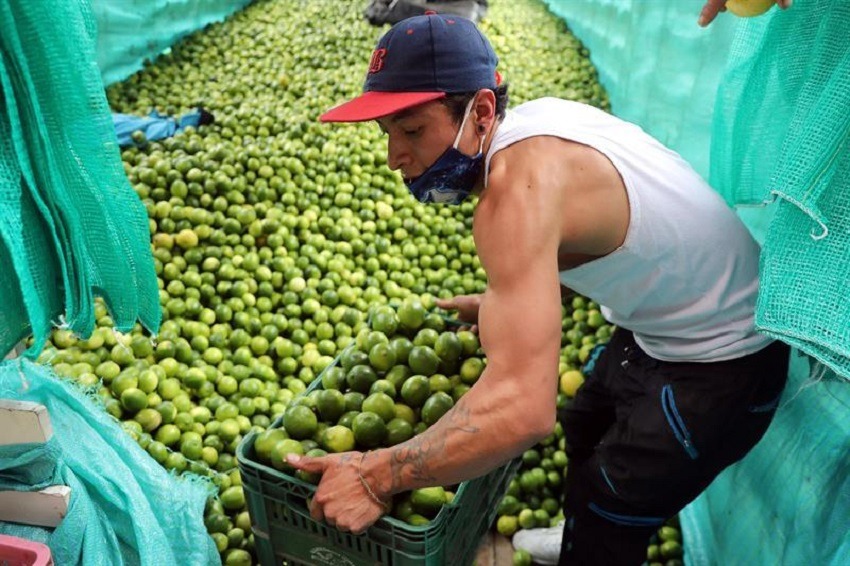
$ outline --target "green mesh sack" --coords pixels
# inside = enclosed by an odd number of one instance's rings
[[[780,199],[763,245],[760,293],[756,315],[758,330],[792,344],[827,365],[838,374],[850,379],[850,296],[845,289],[850,269],[850,98],[850,3],[825,0],[799,0],[787,11],[774,10],[763,17],[742,22],[731,50],[727,72],[720,84],[715,114],[711,163],[711,182],[731,204],[760,204],[776,198]]]
[[[54,320],[62,311],[63,289],[62,268],[56,253],[56,239],[52,227],[47,225],[36,204],[31,193],[25,186],[14,147],[6,99],[0,95],[0,220],[0,295],[3,299],[3,307],[0,311],[0,358],[8,352],[21,340],[32,334],[34,338],[33,352],[41,350],[48,337]]]
[[[563,20],[589,50],[591,59],[598,71],[600,80],[610,98],[612,113],[623,119],[638,124],[651,135],[681,155],[704,177],[708,176],[710,138],[714,98],[719,78],[723,74],[726,49],[735,36],[735,24],[739,18],[719,17],[707,30],[697,26],[696,21],[705,0],[648,1],[644,0],[544,0],[549,9]]]
[[[0,397],[41,403],[47,407],[55,435],[47,443],[0,446],[0,490],[36,490],[52,485],[66,485],[72,488],[68,514],[55,529],[0,522],[0,533],[48,544],[56,565],[152,566],[183,565],[202,566],[220,564],[219,554],[203,523],[206,498],[216,490],[206,480],[186,474],[178,478],[166,471],[143,450],[105,410],[73,384],[59,379],[46,368],[24,359],[0,363]]]
[[[95,56],[95,24],[87,2],[56,3],[45,0],[13,0],[0,4],[0,52],[3,58],[0,75],[17,163],[46,226],[52,226],[65,287],[64,318],[68,329],[87,337],[94,328],[93,296],[103,296],[119,330],[128,331],[138,318],[147,329],[155,332],[161,319],[156,277],[150,248],[146,210],[126,180]],[[24,289],[25,294],[40,295],[42,290]]]

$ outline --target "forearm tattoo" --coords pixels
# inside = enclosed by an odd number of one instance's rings
[[[449,437],[455,432],[474,434],[479,433],[479,427],[473,424],[471,411],[462,398],[457,404],[438,421],[432,428],[391,450],[390,456],[392,491],[394,493],[402,489],[405,476],[409,476],[413,481],[419,483],[431,484],[437,480],[432,468],[432,463],[445,457]]]

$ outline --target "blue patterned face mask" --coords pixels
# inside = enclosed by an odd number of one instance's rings
[[[472,107],[474,99],[469,102],[457,135],[453,145],[447,149],[426,171],[411,181],[406,181],[406,185],[416,199],[424,203],[459,204],[471,193],[480,174],[484,159],[483,150],[484,136],[482,136],[479,151],[476,155],[468,156],[462,153],[457,149],[463,129]]]

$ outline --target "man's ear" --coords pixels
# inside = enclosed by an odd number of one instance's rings
[[[483,122],[488,122],[495,118],[496,100],[495,93],[489,89],[480,89],[476,95],[476,99],[474,104],[474,108],[476,127]]]

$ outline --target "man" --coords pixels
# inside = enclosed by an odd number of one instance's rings
[[[651,532],[700,493],[722,469],[741,458],[765,432],[785,382],[788,350],[753,331],[753,312],[758,284],[758,247],[737,217],[682,159],[636,127],[590,106],[551,98],[533,101],[506,113],[507,91],[496,73],[497,58],[486,38],[467,20],[433,14],[403,20],[384,35],[372,55],[363,95],[324,114],[323,121],[376,121],[388,137],[388,166],[401,172],[413,195],[422,202],[458,203],[471,193],[480,195],[472,228],[481,263],[489,277],[484,295],[455,298],[442,306],[458,309],[461,319],[476,324],[489,362],[479,381],[439,422],[408,442],[382,450],[289,460],[296,467],[323,475],[310,509],[313,517],[347,531],[362,532],[383,514],[392,494],[424,486],[447,485],[482,475],[524,451],[551,432],[555,422],[560,337],[560,283],[596,300],[619,329],[571,406],[561,416],[571,459],[567,478],[563,546],[555,544],[554,556],[535,551],[537,562],[571,564],[641,564]]]

